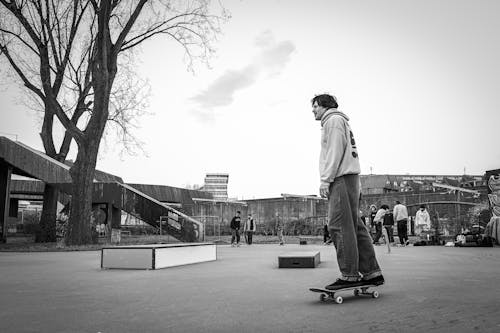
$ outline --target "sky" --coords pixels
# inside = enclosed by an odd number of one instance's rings
[[[151,89],[147,112],[140,120],[135,134],[143,143],[144,153],[139,152],[136,156],[122,155],[116,144],[109,142],[101,145],[97,169],[121,176],[128,183],[158,184],[179,187],[202,185],[207,172],[229,173],[228,196],[240,199],[275,197],[283,193],[308,195],[318,194],[319,180],[320,123],[314,120],[310,100],[315,94],[330,93],[337,97],[340,110],[347,114],[357,143],[363,174],[399,174],[482,175],[487,170],[500,168],[500,101],[498,97],[500,88],[500,0],[332,0],[328,1],[282,0],[220,0],[232,15],[215,45],[217,52],[209,67],[195,63],[194,73],[187,70],[182,48],[167,39],[155,39],[144,44],[138,57],[137,70],[149,82]],[[18,102],[24,92],[5,82],[0,90],[0,135],[16,136],[19,141],[41,150],[39,117]],[[76,155],[73,148],[69,158]]]

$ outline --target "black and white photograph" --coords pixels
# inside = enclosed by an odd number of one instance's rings
[[[0,332],[101,333],[146,332],[500,332],[500,98],[500,0],[0,0]]]

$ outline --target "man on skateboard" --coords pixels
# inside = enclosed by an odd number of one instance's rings
[[[315,96],[311,101],[314,115],[316,120],[321,122],[322,127],[320,160],[319,164],[320,174],[320,195],[328,199],[328,223],[332,239],[336,249],[337,259],[341,275],[338,279],[324,288],[328,290],[336,290],[369,284],[377,286],[384,283],[383,275],[376,259],[371,237],[359,217],[360,179],[359,180],[360,166],[356,144],[353,133],[348,122],[349,118],[343,113],[337,110],[338,106],[336,97],[326,94]]]

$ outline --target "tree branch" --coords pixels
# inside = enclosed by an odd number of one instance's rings
[[[122,45],[126,37],[130,31],[142,10],[143,7],[147,0],[140,0],[136,7],[116,41],[114,46],[113,47],[113,54],[116,58],[117,54],[121,51]]]
[[[55,91],[59,91],[63,80],[64,74],[70,55],[72,48],[73,42],[79,27],[80,23],[90,1],[87,1],[79,15],[77,15],[78,1],[74,0],[74,5],[73,16],[68,43],[66,47],[66,52],[62,61],[60,68],[58,68],[58,72],[55,78],[53,87]]]
[[[0,3],[2,3],[19,21],[25,29],[37,47],[39,49],[40,49],[41,43],[40,37],[36,34],[34,28],[32,27],[24,16],[21,11],[22,5],[19,7],[16,6],[15,2],[9,2],[5,0],[0,0]]]
[[[11,56],[8,49],[5,45],[1,44],[0,45],[0,50],[4,53],[12,67],[21,79],[26,87],[32,91],[37,95],[43,100],[45,97],[42,91],[34,85],[34,84],[30,82],[16,63]]]
[[[50,43],[54,60],[56,69],[57,69],[58,73],[61,67],[61,65],[60,60],[55,41],[53,34],[53,29],[51,25],[51,18],[50,13],[51,11],[49,6],[49,1],[45,1],[46,7],[46,19],[44,20],[43,21],[46,28],[47,33],[48,37],[48,42]]]
[[[30,44],[21,37],[20,34],[15,33],[11,31],[0,28],[0,32],[6,33],[7,34],[12,35],[16,38],[20,40],[21,42],[38,56],[39,56],[39,52],[33,48]]]
[[[176,15],[163,22],[159,22],[158,24],[154,25],[148,29],[144,32],[124,42],[122,46],[122,51],[124,50],[132,47],[151,37],[158,33],[154,33],[149,36],[142,38],[143,37],[155,31],[160,31],[159,29],[163,26],[167,25],[168,23],[180,18],[185,17],[191,16],[192,15],[196,15],[195,11],[194,10],[189,13],[187,13]],[[125,48],[123,47],[133,42],[134,44]],[[160,29],[163,31],[170,28],[175,26],[171,26],[164,29]],[[138,39],[142,39],[138,42],[134,42],[136,40]],[[178,22],[176,25],[179,24]]]

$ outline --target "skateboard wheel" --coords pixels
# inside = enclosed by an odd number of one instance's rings
[[[360,291],[357,289],[355,289],[354,292],[354,296],[359,296]]]
[[[343,302],[343,298],[340,296],[339,296],[335,298],[335,302],[338,304],[341,304]]]
[[[372,294],[373,299],[374,298],[378,298],[379,296],[379,295],[378,291],[374,291]]]
[[[320,301],[325,302],[327,300],[327,296],[325,294],[321,294],[320,297]]]

